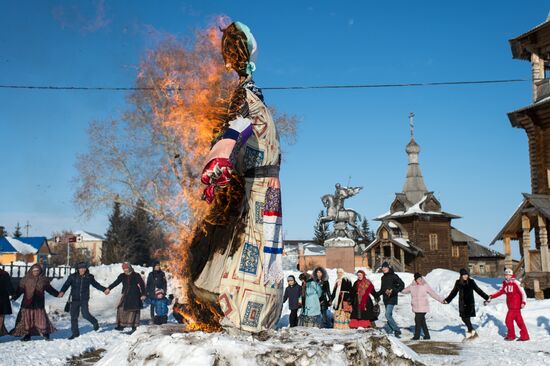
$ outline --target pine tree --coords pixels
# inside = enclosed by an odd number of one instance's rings
[[[105,240],[102,247],[102,263],[107,264],[118,263],[126,261],[128,252],[127,247],[128,242],[126,233],[127,229],[127,224],[128,218],[124,215],[118,202],[114,202],[113,211],[109,217],[109,226],[105,236]]]
[[[4,226],[0,226],[0,237],[5,237],[9,235],[7,231],[6,231]]]
[[[144,204],[141,200],[136,203],[136,206],[129,218],[128,232],[129,244],[129,256],[128,261],[137,264],[150,264],[152,260],[158,252],[166,247],[163,230],[159,224],[148,212],[144,210]]]
[[[13,237],[17,238],[22,237],[21,227],[19,223],[20,222],[17,222],[15,230],[13,234]]]
[[[322,209],[319,214],[316,222],[314,226],[314,235],[313,240],[318,244],[323,245],[325,241],[329,238],[329,234],[327,226],[327,224],[321,222],[321,218],[324,217],[324,212]]]
[[[361,236],[360,243],[365,244],[369,244],[375,240],[375,235],[374,231],[371,230],[370,227],[368,220],[364,218],[361,224]]]

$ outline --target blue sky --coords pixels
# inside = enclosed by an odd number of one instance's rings
[[[512,59],[507,40],[524,32],[545,20],[550,8],[541,1],[466,1],[457,2],[297,1],[258,2],[228,1],[115,1],[17,1],[0,3],[0,84],[132,86],[139,58],[166,33],[185,38],[195,29],[205,27],[219,14],[248,24],[257,38],[259,49],[255,79],[260,86],[426,82],[431,81],[530,78],[530,64]],[[409,139],[408,112],[416,112],[416,139],[422,148],[420,160],[427,187],[435,192],[445,210],[464,217],[453,224],[486,244],[492,239],[522,199],[521,192],[530,192],[527,140],[524,131],[511,127],[505,113],[530,103],[530,83],[493,85],[349,90],[265,91],[267,103],[302,118],[297,144],[286,147],[282,177],[286,234],[289,239],[311,238],[313,224],[322,206],[319,196],[333,192],[335,182],[364,186],[364,191],[347,203],[369,219],[385,212],[404,182],[407,161],[404,148]],[[127,108],[123,92],[31,91],[0,89],[0,161],[3,173],[0,188],[0,222],[11,234],[17,221],[31,224],[30,235],[50,235],[54,230],[69,229],[104,233],[108,223],[105,211],[89,219],[81,218],[72,203],[75,155],[87,150],[86,129],[90,121],[116,117]]]

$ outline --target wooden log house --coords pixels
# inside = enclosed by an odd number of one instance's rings
[[[513,58],[531,62],[532,84],[532,96],[533,102],[527,106],[508,113],[508,117],[512,127],[524,129],[528,139],[531,180],[531,194],[523,193],[523,200],[521,204],[501,230],[496,236],[492,243],[502,240],[504,244],[507,268],[513,268],[516,276],[522,280],[528,296],[534,296],[538,298],[550,298],[550,260],[548,248],[548,227],[550,215],[550,14],[546,21],[523,34],[509,41]],[[513,267],[511,246],[517,240],[521,256],[521,261]]]

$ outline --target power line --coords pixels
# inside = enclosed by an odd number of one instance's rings
[[[321,85],[299,86],[270,86],[260,88],[263,90],[301,90],[324,89],[356,89],[379,88],[416,87],[439,86],[473,85],[488,84],[496,84],[515,83],[533,81],[532,79],[499,79],[495,80],[452,81],[413,83],[376,84],[342,85]],[[127,91],[154,90],[159,89],[154,87],[125,87],[83,86],[61,86],[49,85],[45,86],[35,85],[18,85],[0,84],[0,89],[44,90],[59,91]],[[177,88],[169,87],[164,90],[171,91],[178,91],[185,90],[185,88]]]

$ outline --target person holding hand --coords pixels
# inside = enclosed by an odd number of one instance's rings
[[[121,283],[123,284],[122,291],[122,296],[117,307],[116,325],[115,330],[123,331],[125,327],[131,327],[131,332],[132,334],[140,323],[140,312],[143,307],[143,302],[146,298],[146,291],[145,284],[141,276],[133,270],[133,266],[126,262],[122,264],[123,272],[117,278],[108,288],[110,291]]]
[[[77,271],[70,275],[62,287],[58,296],[62,298],[70,286],[71,290],[69,301],[70,305],[71,325],[72,335],[68,338],[71,340],[80,336],[78,321],[80,313],[82,313],[82,317],[91,323],[95,331],[99,330],[99,325],[97,319],[89,313],[90,285],[106,294],[107,289],[96,281],[93,275],[89,272],[87,264],[85,262],[81,262],[76,265]]]

